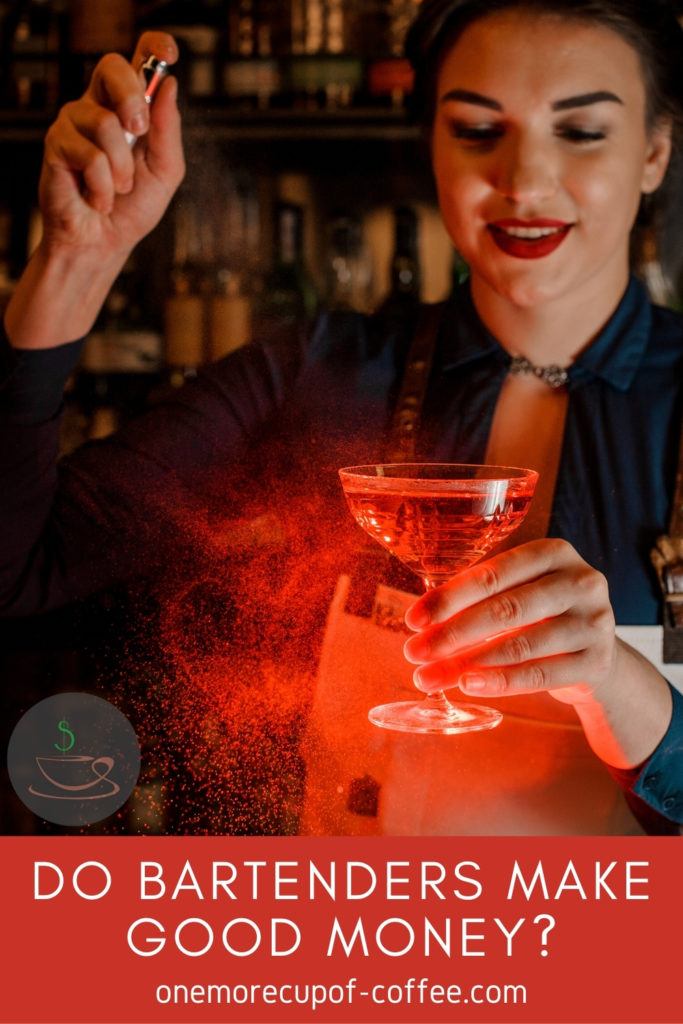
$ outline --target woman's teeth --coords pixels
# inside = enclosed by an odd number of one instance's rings
[[[564,230],[564,227],[548,228],[536,228],[506,227],[494,226],[496,230],[501,232],[511,237],[523,239],[536,240],[554,235]]]

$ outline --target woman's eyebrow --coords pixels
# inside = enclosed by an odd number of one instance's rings
[[[461,89],[452,89],[441,97],[441,103],[455,100],[475,105],[481,106],[498,111],[503,111],[503,106],[497,101],[472,91]]]
[[[550,108],[554,111],[562,111],[579,107],[583,107],[602,102],[612,102],[623,105],[623,101],[614,93],[604,90],[592,92],[571,97],[553,102]],[[503,112],[504,108],[502,104],[496,100],[473,91],[462,89],[452,89],[442,96],[440,102],[458,101],[487,108],[497,111]]]
[[[623,105],[623,101],[615,94],[609,91],[601,90],[572,97],[554,102],[552,105],[552,111],[561,111],[579,107],[583,107],[602,102],[612,102]]]

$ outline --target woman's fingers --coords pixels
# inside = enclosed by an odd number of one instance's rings
[[[455,678],[443,670],[443,663],[423,666],[416,670],[414,677],[416,687],[428,693],[458,685],[467,694],[480,697],[512,696],[581,685],[590,673],[589,656],[585,650],[577,653],[564,654],[535,661],[527,661],[520,665],[510,665],[494,667],[471,667],[464,671],[462,664]]]
[[[84,100],[68,108],[72,123],[78,132],[105,153],[111,167],[112,178],[116,192],[124,194],[130,192],[133,188],[135,167],[132,151],[126,140],[123,127],[116,113],[90,101]]]
[[[53,170],[81,175],[87,189],[86,202],[94,209],[103,214],[111,213],[115,195],[115,189],[111,165],[105,152],[78,131],[69,117],[60,118],[60,121],[47,133],[45,151],[45,164]]]
[[[607,585],[600,573],[580,565],[568,570],[554,572],[530,583],[505,591],[466,609],[445,622],[417,634],[405,643],[404,654],[409,661],[419,663],[443,659],[498,635],[561,616],[576,604],[581,608],[581,616],[591,616],[593,612],[608,606]]]
[[[571,545],[563,541],[543,540],[523,545],[470,570],[446,586],[437,588],[409,610],[405,622],[417,628],[421,610],[427,613],[430,623],[405,643],[406,659],[421,666],[413,673],[416,685],[427,692],[459,685],[465,692],[486,697],[572,688],[572,699],[584,699],[584,691],[591,691],[613,672],[615,646],[614,623],[606,578],[584,562]]]
[[[151,174],[171,189],[175,189],[181,182],[185,172],[185,166],[182,142],[181,117],[176,103],[177,85],[175,78],[170,78],[162,82],[150,112],[151,126],[145,141],[144,160]]]
[[[165,61],[171,66],[178,61],[178,48],[172,35],[161,31],[151,30],[145,32],[139,37],[131,63],[135,69],[141,66],[149,56],[154,56]]]
[[[572,546],[563,540],[545,539],[530,542],[494,557],[460,574],[450,583],[440,587],[421,598],[406,612],[406,623],[410,629],[424,629],[430,624],[440,623],[469,607],[510,589],[553,571],[579,564],[586,565]]]
[[[138,137],[147,133],[150,125],[150,110],[145,98],[146,83],[140,69],[145,60],[152,54],[172,66],[178,59],[178,48],[172,36],[163,32],[145,32],[138,41],[131,63],[118,53],[108,53],[97,64],[85,95],[98,105],[116,113],[124,130]]]
[[[149,105],[145,102],[144,94],[146,83],[138,69],[147,57],[153,54],[173,66],[178,57],[178,49],[171,35],[161,32],[146,32],[140,37],[131,65],[118,54],[109,54],[100,61],[95,71],[86,97],[90,96],[100,110],[96,126],[88,124],[87,129],[91,134],[105,120],[104,113],[108,108],[116,114],[121,126],[121,141],[112,130],[105,138],[112,143],[106,150],[112,160],[114,177],[118,185],[120,172],[124,180],[129,167],[131,180],[134,163],[145,163],[151,173],[170,194],[183,178],[185,167],[182,148],[181,121],[176,101],[178,83],[171,77],[163,81],[157,90],[153,104]],[[123,131],[130,132],[136,136],[145,136],[145,145],[136,147],[129,164],[121,148],[124,144],[130,150]],[[95,141],[105,139],[101,130]]]
[[[598,646],[606,649],[609,645],[609,631],[600,632],[604,628],[601,622],[588,620],[577,620],[575,616],[566,615],[505,635],[464,651],[452,657],[423,665],[416,671],[415,678],[421,688],[437,689],[445,688],[458,684],[466,673],[511,667],[562,655],[589,652],[589,657],[593,657]]]
[[[96,211],[106,214],[113,213],[115,196],[135,193],[135,201],[120,208],[136,215],[139,234],[157,221],[184,173],[180,119],[176,103],[176,82],[172,79],[162,82],[151,109],[145,101],[143,76],[119,54],[107,54],[98,64],[83,98],[65,105],[46,138],[46,168],[53,173],[44,177],[43,193],[48,207],[55,210],[71,189],[85,188],[83,198]],[[134,59],[137,67],[152,51],[172,64],[177,58],[177,46],[167,33],[151,32],[141,36]],[[132,149],[125,134],[132,131],[136,136],[145,135],[145,143]]]
[[[144,97],[145,85],[142,75],[120,54],[111,53],[104,56],[97,64],[84,97],[98,107],[112,111],[120,121],[122,129],[128,131],[137,136],[145,134],[149,126],[149,110]]]

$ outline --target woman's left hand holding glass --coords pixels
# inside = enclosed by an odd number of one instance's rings
[[[525,544],[488,559],[420,598],[406,613],[406,624],[418,632],[405,643],[407,660],[419,666],[415,672],[415,685],[426,692],[458,686],[466,694],[481,698],[547,691],[557,700],[574,705],[593,748],[605,760],[618,767],[629,767],[648,757],[666,731],[671,713],[671,697],[665,680],[649,662],[617,638],[606,578],[583,560],[570,543],[557,539],[542,539]]]

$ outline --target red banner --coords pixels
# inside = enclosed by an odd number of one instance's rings
[[[2,901],[5,932],[1,1018],[3,1024],[136,1024],[158,1022],[438,1022],[578,1024],[681,1024],[680,940],[676,937],[683,910],[681,848],[675,839],[445,838],[434,839],[38,838],[2,838]]]

